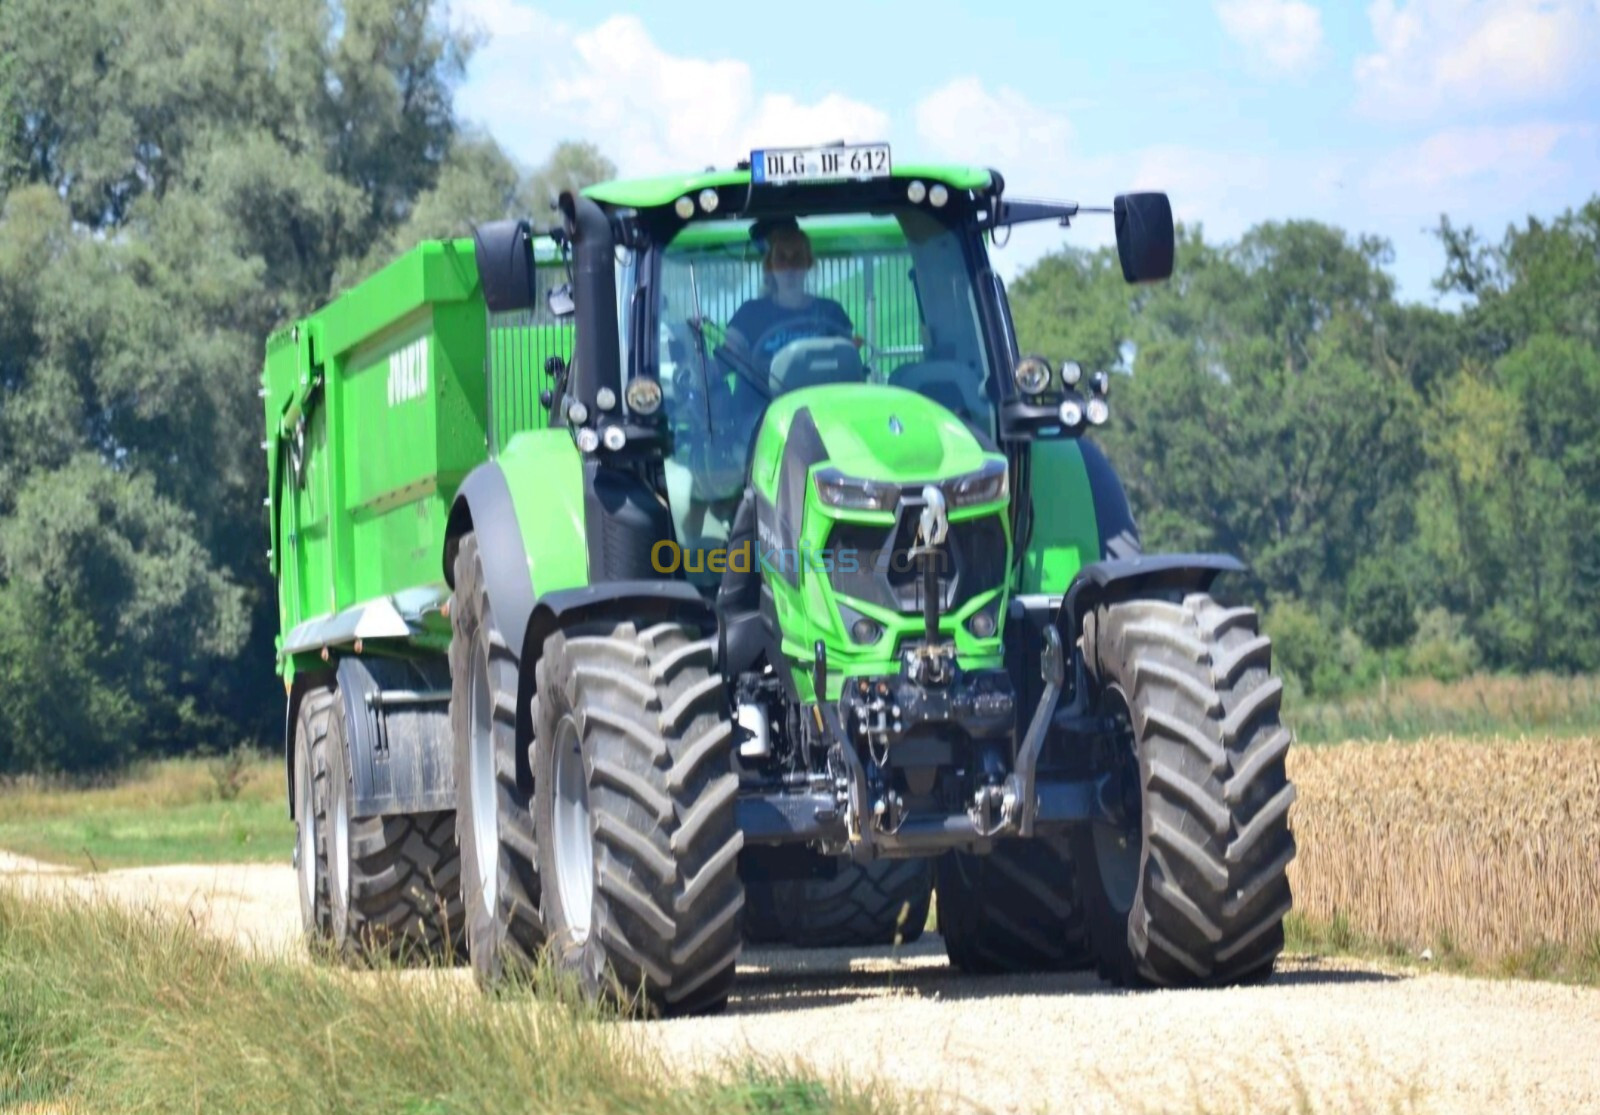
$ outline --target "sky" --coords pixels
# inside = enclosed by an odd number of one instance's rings
[[[888,140],[898,162],[945,160],[997,168],[1012,194],[1102,204],[1128,189],[1166,189],[1180,220],[1201,224],[1209,241],[1232,240],[1262,221],[1309,217],[1389,240],[1401,298],[1435,304],[1443,256],[1432,230],[1444,213],[1493,239],[1530,216],[1550,217],[1600,192],[1600,0],[1122,0],[1118,3],[932,0],[611,2],[552,0],[453,0],[451,18],[482,36],[457,99],[458,110],[531,167],[564,138],[590,139],[628,176],[729,166],[755,148],[845,140]],[[1043,253],[1069,243],[1087,247],[1112,242],[1109,219],[1083,216],[1073,226],[1023,229],[995,256],[1003,272],[1013,276]]]

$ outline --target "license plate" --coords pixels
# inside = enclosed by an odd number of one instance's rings
[[[776,185],[890,177],[892,167],[888,143],[858,145],[806,148],[760,149],[751,152],[751,173],[754,184]]]

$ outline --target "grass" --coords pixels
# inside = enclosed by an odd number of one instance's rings
[[[1425,948],[1445,970],[1600,983],[1600,747],[1600,737],[1523,739],[1446,739],[1291,750],[1290,772],[1299,794],[1291,818],[1300,851],[1290,870],[1297,910],[1294,932],[1312,950],[1417,958]]]
[[[91,870],[170,863],[290,862],[295,829],[287,814],[281,761],[237,755],[216,759],[165,760],[142,765],[112,781],[87,784],[31,777],[0,782],[0,848],[38,859]]]
[[[417,978],[397,970],[355,973],[290,960],[254,958],[169,916],[102,905],[27,900],[0,890],[0,1105],[47,1104],[54,1110],[284,1112],[397,1112],[421,1115],[490,1111],[719,1113],[797,1115],[819,1112],[897,1112],[907,1106],[883,1089],[821,1080],[795,1065],[731,1060],[718,1071],[697,1074],[673,1071],[648,1045],[640,1027],[612,1022],[601,1009],[576,1005],[546,976],[530,991],[497,998],[479,993],[468,979]]]
[[[1287,706],[1285,713],[1299,743],[1314,744],[1360,740],[1413,740],[1442,735],[1478,738],[1536,733],[1543,735],[1600,734],[1600,676],[1535,674],[1526,676],[1479,675],[1448,683],[1424,679],[1395,680],[1383,691],[1324,702],[1297,701]]]

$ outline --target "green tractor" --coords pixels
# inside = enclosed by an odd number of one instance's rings
[[[520,221],[481,226],[473,240],[427,245],[269,343],[266,384],[272,525],[284,624],[279,660],[290,695],[286,753],[306,930],[343,948],[462,948],[487,981],[548,954],[588,990],[668,1014],[714,1011],[727,1003],[743,941],[847,945],[916,937],[937,884],[939,929],[952,964],[972,972],[1016,972],[1092,965],[1121,985],[1196,986],[1263,979],[1281,951],[1293,852],[1280,692],[1254,612],[1216,602],[1212,582],[1244,567],[1230,556],[1143,554],[1121,484],[1086,432],[1108,419],[1108,375],[1019,353],[1002,282],[987,259],[990,235],[1025,221],[1072,221],[1081,206],[1011,199],[993,170],[893,164],[886,144],[758,151],[733,170],[600,185],[559,198],[559,227],[539,234]],[[1121,266],[1130,283],[1166,279],[1175,249],[1166,196],[1120,196],[1112,209]]]

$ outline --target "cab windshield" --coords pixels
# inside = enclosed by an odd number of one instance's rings
[[[675,443],[667,474],[681,537],[722,536],[744,489],[751,447],[769,401],[789,391],[838,382],[888,384],[914,390],[936,401],[984,435],[993,437],[995,386],[962,236],[924,211],[908,208],[899,212],[704,222],[685,226],[661,253],[658,366]]]

